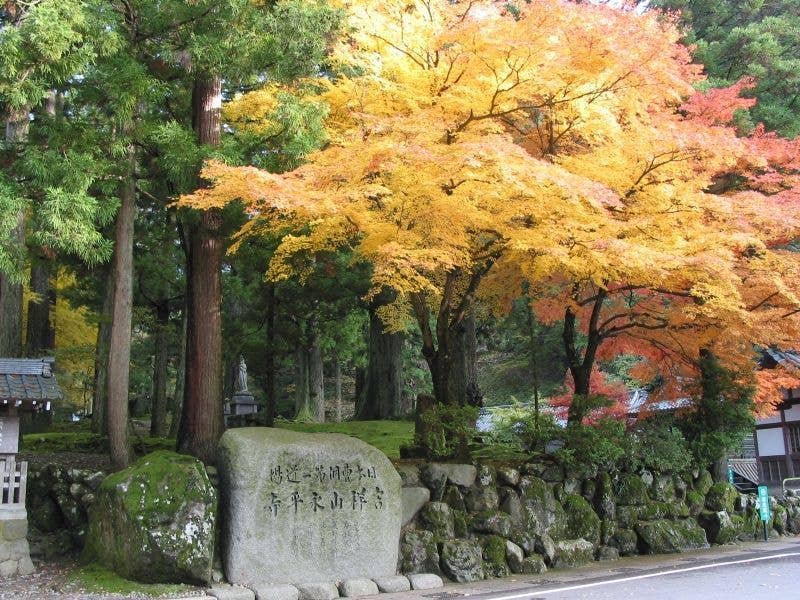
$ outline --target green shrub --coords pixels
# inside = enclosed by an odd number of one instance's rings
[[[625,423],[612,419],[602,419],[593,425],[587,425],[577,424],[569,426],[563,433],[564,447],[557,451],[556,455],[567,468],[577,476],[591,476],[599,470],[608,471],[618,468],[620,461],[626,453],[628,443],[626,439]]]
[[[563,437],[564,429],[557,424],[553,414],[540,412],[537,416],[532,407],[513,406],[507,408],[495,409],[492,414],[493,430],[486,436],[488,442],[495,445],[507,445],[519,450],[537,452],[543,451],[547,443]]]
[[[429,458],[437,459],[460,458],[467,458],[469,454],[469,447],[475,435],[475,424],[478,414],[478,408],[473,406],[453,406],[436,404],[421,415],[423,430],[417,434],[416,444],[425,450]]]
[[[692,454],[688,444],[680,430],[668,424],[648,419],[640,423],[629,432],[628,447],[623,465],[626,470],[636,472],[645,469],[655,472],[672,473],[682,473],[687,471],[692,463]]]

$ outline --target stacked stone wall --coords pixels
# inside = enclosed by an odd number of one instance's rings
[[[577,566],[595,560],[609,560],[630,555],[672,553],[721,544],[760,539],[764,531],[755,495],[743,495],[728,483],[714,483],[706,470],[683,475],[648,473],[599,473],[589,478],[574,478],[556,463],[535,463],[512,465],[476,465],[429,463],[397,463],[403,482],[403,530],[400,536],[400,573],[436,573],[461,582],[507,576],[512,573],[541,573],[550,568]],[[779,501],[772,497],[773,517],[767,526],[770,537],[800,534],[800,498],[791,496]]]

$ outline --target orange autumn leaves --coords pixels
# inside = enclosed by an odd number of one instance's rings
[[[182,198],[181,204],[203,209],[241,200],[252,217],[238,235],[238,241],[267,234],[284,236],[267,270],[270,278],[306,277],[295,258],[348,246],[373,267],[372,290],[393,289],[395,302],[381,311],[390,329],[406,327],[412,307],[428,306],[434,313],[480,301],[500,312],[528,289],[540,318],[555,321],[570,306],[584,325],[599,289],[607,292],[601,302],[602,355],[625,350],[648,358],[640,371],[684,378],[690,376],[700,347],[712,349],[729,366],[742,367],[752,356],[752,343],[791,343],[798,340],[797,260],[779,246],[797,235],[797,147],[757,130],[750,138],[737,137],[730,125],[734,110],[750,103],[739,96],[750,82],[707,94],[693,93],[701,75],[669,19],[652,11],[643,15],[608,7],[548,0],[520,3],[518,14],[507,11],[505,2],[386,1],[340,1],[349,14],[349,29],[332,50],[333,77],[301,82],[292,92],[326,104],[329,143],[295,171],[280,175],[210,162],[202,174],[214,184]],[[266,127],[275,102],[263,89],[231,100],[226,112],[231,128]]]

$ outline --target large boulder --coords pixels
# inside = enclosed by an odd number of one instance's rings
[[[666,520],[659,520],[646,522],[642,521],[637,524],[635,528],[639,538],[639,546],[642,554],[659,554],[680,552],[691,549],[708,548],[708,543],[705,531],[692,519],[670,521]]]
[[[462,583],[480,580],[484,578],[483,559],[483,549],[478,541],[461,539],[448,541],[443,543],[440,557],[442,570],[449,578],[456,582]]]
[[[309,434],[270,428],[240,428],[227,431],[221,438],[218,451],[218,464],[223,505],[223,550],[225,573],[229,582],[248,586],[258,583],[282,584],[309,581],[333,581],[359,577],[375,578],[395,574],[398,557],[398,545],[387,541],[400,538],[401,512],[400,477],[388,458],[379,450],[355,438],[339,434]]]
[[[96,500],[91,511],[85,554],[126,578],[144,582],[178,582],[203,583],[210,582],[214,544],[214,527],[217,511],[217,496],[202,463],[193,457],[166,451],[158,451],[144,457],[130,467],[105,478],[96,493]]]
[[[562,538],[565,525],[566,517],[563,507],[556,499],[549,484],[537,477],[527,476],[521,479],[519,487],[525,507],[528,509],[530,520],[529,526],[535,527],[535,533],[547,533],[554,538]]]
[[[705,502],[706,508],[711,511],[725,511],[729,513],[733,513],[735,509],[735,504],[739,497],[737,489],[732,485],[726,482],[719,482],[712,485],[706,493]]]
[[[568,539],[577,539],[581,538],[598,545],[600,541],[601,524],[600,519],[594,511],[588,501],[580,495],[574,494],[569,494],[564,497],[562,504],[566,514],[565,531],[565,537]]]
[[[419,519],[420,525],[425,529],[434,533],[435,537],[440,540],[449,539],[454,537],[454,517],[452,509],[446,504],[442,502],[429,502],[424,506],[420,512]]]
[[[642,506],[648,503],[649,499],[647,491],[648,487],[641,477],[628,473],[620,475],[617,485],[616,495],[618,504],[628,506]]]
[[[413,530],[405,533],[402,538],[400,546],[401,562],[401,569],[404,574],[427,573],[440,573],[438,548],[436,538],[432,532],[424,530]]]
[[[502,537],[495,535],[489,535],[484,537],[480,540],[483,550],[483,564],[484,574],[487,578],[496,577],[494,578],[507,577],[510,573],[509,566],[506,560],[506,545],[508,542]],[[520,554],[522,553],[520,548]]]
[[[699,515],[699,522],[705,531],[709,544],[727,544],[735,541],[741,532],[742,527],[736,525],[742,523],[742,518],[737,516],[737,523],[734,522],[729,514],[725,511],[705,511]]]
[[[591,542],[581,539],[560,541],[555,543],[555,555],[552,563],[554,568],[563,568],[580,566],[588,563],[594,561],[594,546]]]

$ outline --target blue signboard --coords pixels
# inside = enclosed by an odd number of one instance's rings
[[[734,472],[732,468],[728,467],[727,471],[728,483],[733,485],[734,483]]]
[[[758,503],[761,521],[770,521],[771,515],[770,500],[767,486],[762,485],[758,487]]]

